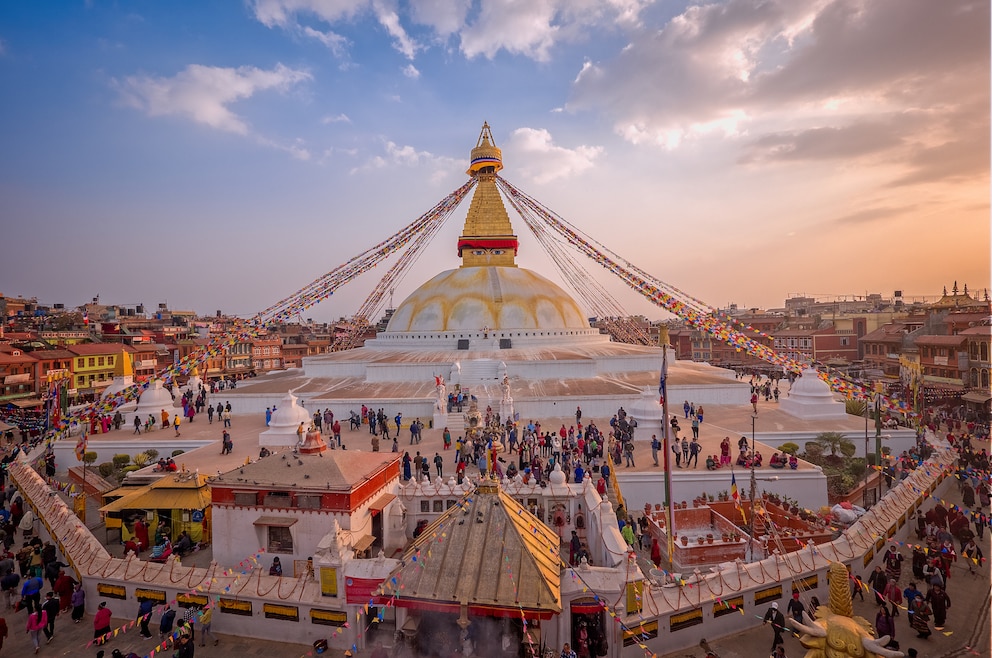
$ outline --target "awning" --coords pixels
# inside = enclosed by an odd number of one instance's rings
[[[371,535],[363,535],[354,543],[353,548],[356,552],[361,552],[366,550],[374,544],[376,537]]]
[[[289,517],[263,516],[253,521],[253,525],[258,526],[289,527],[297,523],[298,519]]]
[[[397,496],[391,493],[385,493],[376,500],[369,508],[370,513],[374,516],[382,512]]]
[[[202,510],[211,505],[211,497],[209,487],[173,489],[151,485],[139,488],[100,508],[101,513],[116,512],[132,509],[138,510],[163,509]]]
[[[19,408],[29,408],[43,405],[43,400],[36,398],[21,398],[19,399],[14,399],[6,401],[5,404],[12,405]]]
[[[980,404],[984,404],[992,400],[992,393],[973,391],[963,395],[961,399],[967,402],[971,402]]]
[[[131,509],[142,510],[159,509],[203,510],[211,506],[211,494],[206,482],[206,476],[189,472],[173,472],[146,486],[140,487],[122,487],[107,493],[111,496],[116,495],[123,496],[100,508],[101,513],[116,512]]]

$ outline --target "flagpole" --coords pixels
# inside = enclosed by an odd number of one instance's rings
[[[669,573],[674,572],[674,515],[672,509],[672,478],[670,458],[670,443],[669,434],[670,428],[668,406],[667,383],[667,356],[668,348],[667,331],[663,330],[659,341],[663,340],[663,357],[660,378],[660,392],[663,411],[663,421],[664,483],[664,501],[667,517],[667,534]]]

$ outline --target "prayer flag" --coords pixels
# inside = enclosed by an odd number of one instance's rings
[[[741,504],[740,496],[736,482],[735,476],[732,472],[732,479],[730,491],[730,495],[735,504],[735,506],[740,512],[745,523],[747,523],[746,515]]]

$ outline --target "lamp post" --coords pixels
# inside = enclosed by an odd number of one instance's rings
[[[754,534],[754,522],[756,511],[755,505],[756,487],[755,460],[756,451],[755,444],[755,422],[757,417],[757,413],[752,413],[751,417],[752,423],[751,449],[750,470],[750,512],[751,512],[749,524],[749,562],[753,562],[753,548],[755,539]]]
[[[863,506],[866,510],[868,507],[868,485],[870,468],[868,462],[869,438],[869,427],[868,429],[869,415],[868,413],[869,403],[866,397],[864,404],[865,430],[864,434],[865,444],[865,471],[863,493]]]

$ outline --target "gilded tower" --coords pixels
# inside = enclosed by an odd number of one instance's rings
[[[458,253],[462,260],[462,267],[480,267],[491,266],[516,267],[515,258],[518,242],[496,185],[496,174],[503,168],[501,150],[495,146],[488,123],[484,123],[476,147],[472,148],[470,166],[466,173],[477,180],[476,187],[458,244]]]

